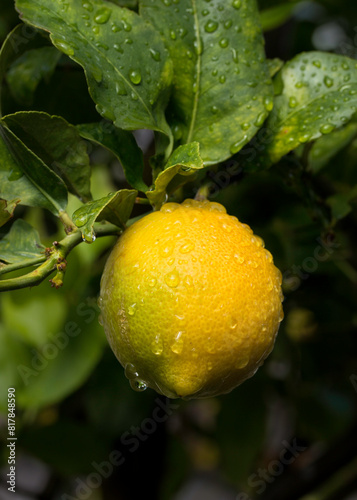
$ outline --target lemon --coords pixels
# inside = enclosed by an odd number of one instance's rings
[[[227,214],[225,208],[216,202],[188,200],[181,204],[167,203],[160,210],[147,215],[124,231],[114,248],[107,262],[102,276],[100,297],[101,319],[109,342],[133,388],[143,390],[149,387],[170,398],[204,398],[228,392],[253,375],[272,349],[283,314],[282,310],[281,273],[274,265],[271,254],[265,249],[262,239],[254,235],[250,227]]]

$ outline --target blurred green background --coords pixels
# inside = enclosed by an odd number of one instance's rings
[[[284,277],[285,315],[274,350],[258,374],[228,395],[203,401],[169,401],[150,390],[140,394],[131,390],[121,367],[108,347],[98,320],[97,298],[102,270],[114,238],[100,238],[92,245],[81,244],[71,253],[64,288],[53,290],[46,281],[34,289],[2,293],[0,333],[0,404],[1,468],[0,498],[22,500],[72,499],[109,500],[149,499],[202,500],[352,500],[357,498],[357,339],[357,285],[356,232],[357,136],[356,123],[352,123],[343,148],[331,157],[324,155],[324,137],[312,149],[309,169],[302,171],[300,164],[289,157],[267,172],[247,174],[239,172],[228,180],[220,171],[209,173],[214,200],[224,204],[228,212],[248,224],[264,239]],[[287,2],[260,0],[268,57],[286,60],[305,50],[326,50],[357,58],[357,8],[355,0]],[[64,57],[49,80],[40,83],[31,104],[17,103],[8,92],[6,102],[7,112],[35,108],[63,116],[72,123],[91,121],[97,117],[81,70]],[[93,167],[92,187],[94,199],[126,186],[121,167],[109,153],[98,149],[91,152]],[[17,388],[17,494],[7,492],[6,400],[8,386]],[[49,245],[62,235],[53,216],[40,210],[18,207],[16,213],[39,229],[44,243]],[[0,41],[19,21],[11,0],[0,0]],[[151,135],[143,132],[136,136],[146,153],[150,152]],[[70,201],[69,214],[80,204],[73,197]],[[1,236],[9,230],[11,222],[1,228]],[[189,185],[186,196],[195,195]]]

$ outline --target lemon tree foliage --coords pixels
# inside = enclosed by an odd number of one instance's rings
[[[128,219],[130,215],[135,202],[137,191],[133,190],[121,190],[116,193],[113,193],[103,198],[90,202],[76,210],[73,215],[73,221],[80,230],[85,241],[90,242],[95,241],[95,233],[93,227],[95,222],[98,221],[106,220],[114,224],[123,229],[125,228],[125,223]]]
[[[45,46],[27,51],[12,64],[7,74],[7,80],[10,91],[14,98],[24,106],[31,106],[33,103],[33,96],[39,84],[43,79],[47,80],[51,77],[62,54],[54,47]]]
[[[150,128],[170,134],[164,116],[164,108],[165,100],[171,80],[171,62],[159,34],[139,16],[133,11],[99,0],[84,3],[80,0],[75,0],[71,3],[44,1],[20,1],[16,4],[22,19],[37,27],[49,31],[52,42],[60,50],[82,65],[85,71],[91,95],[96,103],[98,112],[104,117],[114,122],[116,126],[131,130],[139,128]]]
[[[22,219],[17,219],[6,236],[0,240],[0,259],[6,262],[11,263],[20,262],[24,263],[27,259],[38,258],[43,258],[43,252],[45,248],[41,243],[39,234],[34,228]]]
[[[257,8],[255,2],[244,1],[214,2],[183,0],[179,2],[158,2],[150,0],[145,0],[140,3],[140,14],[153,24],[164,37],[174,65],[173,90],[172,99],[168,110],[170,123],[177,138],[185,142],[198,141],[201,147],[201,154],[205,164],[214,164],[229,157],[250,140],[263,123],[272,107],[272,89],[263,48],[263,41]]]
[[[20,112],[15,114],[5,116],[3,120],[12,132],[53,171],[64,181],[68,190],[83,201],[88,201],[91,199],[90,187],[90,164],[86,146],[82,140],[80,135],[74,126],[67,123],[63,118],[49,115],[45,113],[37,112]]]
[[[148,188],[143,179],[144,164],[142,151],[138,146],[132,133],[116,127],[109,123],[79,124],[78,129],[82,137],[87,139],[104,147],[113,153],[120,162],[124,170],[125,176],[129,184],[137,190],[145,192]]]
[[[50,43],[47,39],[44,34],[31,29],[31,33],[24,33],[24,25],[18,25],[9,33],[0,50],[0,83],[3,84],[4,80],[10,78],[12,74],[15,87],[11,86],[11,92],[18,94],[27,101],[32,99],[32,95],[40,79],[44,76],[49,74],[44,68],[45,64],[41,57],[35,55],[37,50],[46,47],[51,47]],[[26,69],[25,76],[21,71],[21,78],[15,78],[16,72],[16,68],[22,63]],[[33,63],[30,65],[26,63],[29,53]],[[0,96],[2,95],[3,85],[0,86]],[[49,72],[54,69],[51,62]],[[2,110],[3,99],[0,103],[0,110]],[[43,68],[39,72],[39,65]],[[53,46],[51,50],[56,50]],[[35,62],[35,68],[32,67]]]
[[[0,199],[0,227],[13,217],[14,211],[16,207],[20,200],[19,199],[15,200],[7,201],[2,199],[1,201]]]
[[[21,200],[21,204],[40,207],[48,210],[57,215],[58,215],[67,208],[67,190],[64,181],[54,172],[36,155],[6,126],[4,121],[0,126],[0,151],[2,162],[0,173],[0,198],[7,200],[11,200],[18,196]]]
[[[274,109],[270,115],[266,125],[271,131],[271,139],[267,147],[267,151],[271,163],[276,163],[281,157],[302,144],[317,138],[345,125],[357,111],[357,63],[345,57],[326,53],[312,52],[298,55],[284,66],[274,80],[276,96]]]
[[[173,179],[180,182],[180,178],[184,184],[184,179],[198,170],[204,167],[203,161],[200,155],[200,145],[197,141],[186,145],[179,146],[171,156],[168,161],[163,171],[159,173],[156,179],[152,190],[146,193],[149,200],[155,208],[159,208],[166,200],[167,194],[169,191],[168,187]]]

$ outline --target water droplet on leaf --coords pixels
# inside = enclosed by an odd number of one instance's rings
[[[242,2],[241,0],[233,0],[232,6],[236,9],[237,9],[237,10],[241,8]]]
[[[97,83],[101,83],[103,76],[102,70],[101,69],[97,67],[93,67],[91,71],[93,76],[93,77]]]
[[[244,134],[243,138],[236,142],[232,144],[230,148],[230,152],[233,154],[236,154],[248,141],[248,136]]]
[[[142,392],[146,390],[147,388],[147,384],[143,381],[140,379],[131,379],[133,380],[129,380],[130,385],[132,389],[138,392]]]
[[[272,111],[274,105],[273,98],[270,96],[266,96],[264,99],[263,103],[265,108],[268,112]]]
[[[160,61],[161,57],[161,56],[160,52],[153,49],[148,49],[150,50],[150,54],[152,58],[156,61]]]
[[[115,86],[116,92],[119,95],[127,95],[127,91],[124,84],[120,82],[116,82]]]
[[[129,77],[132,83],[136,85],[140,84],[142,78],[141,75],[140,71],[136,70],[132,70],[129,75]]]
[[[126,32],[130,32],[132,30],[132,26],[124,20],[122,20],[123,27]]]
[[[214,21],[210,20],[205,24],[205,26],[204,28],[207,33],[212,33],[216,31],[218,27],[218,23]]]
[[[71,45],[64,41],[54,40],[53,41],[53,42],[59,50],[60,50],[64,53],[69,56],[73,56],[74,54],[74,49]]]
[[[107,23],[111,15],[111,10],[110,10],[107,8],[103,7],[97,11],[94,17],[94,21],[98,24],[103,24]]]
[[[330,88],[332,87],[334,83],[333,79],[329,78],[331,77],[325,76],[324,79],[324,83],[326,86],[326,87]]]
[[[264,122],[267,117],[267,113],[265,112],[261,112],[258,116],[255,122],[254,123],[255,126],[260,127],[262,126]]]
[[[111,28],[112,32],[116,33],[122,30],[121,29],[118,25],[117,25],[114,23],[113,23]]]
[[[294,108],[296,107],[298,103],[295,97],[293,97],[293,96],[289,98],[289,106],[290,108]]]
[[[323,134],[328,134],[332,132],[335,128],[334,125],[330,124],[325,124],[320,127],[320,132]]]
[[[232,51],[232,58],[235,63],[238,63],[239,62],[239,58],[237,50],[233,48]]]
[[[228,47],[229,43],[229,40],[226,38],[222,38],[219,42],[220,47],[224,48]]]
[[[90,12],[94,11],[93,10],[93,5],[89,2],[84,2],[82,5],[84,9],[85,9]]]

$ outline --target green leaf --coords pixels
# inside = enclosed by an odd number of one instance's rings
[[[16,291],[13,293],[6,293],[2,298],[2,309],[3,323],[6,329],[13,332],[16,337],[31,346],[40,347],[49,341],[49,334],[56,331],[61,324],[65,321],[67,311],[66,304],[62,296],[54,294],[48,294],[40,297],[28,295],[25,297],[22,295],[23,300],[19,299]]]
[[[52,74],[62,54],[58,50],[53,47],[44,47],[27,51],[12,64],[6,76],[10,91],[14,98],[21,104],[28,106],[32,105],[34,93],[38,85],[43,78],[47,81]]]
[[[347,126],[337,130],[326,136],[320,137],[313,145],[309,153],[308,162],[310,170],[315,174],[328,164],[328,163],[335,155],[346,147],[357,135],[357,123],[349,123]]]
[[[154,190],[146,192],[146,195],[152,205],[157,209],[164,203],[167,197],[167,188],[169,184],[176,175],[188,176],[203,168],[204,164],[200,154],[200,146],[198,142],[195,142],[180,146],[174,151],[164,169],[157,177],[154,184]]]
[[[80,387],[88,377],[99,360],[105,345],[105,339],[98,321],[98,314],[87,307],[88,314],[84,317],[75,316],[61,325],[58,330],[51,332],[47,342],[37,349],[31,349],[28,362],[17,365],[17,370],[20,375],[21,381],[16,390],[18,407],[35,409],[59,402],[72,392]],[[85,309],[82,308],[82,316]]]
[[[270,76],[272,78],[280,71],[284,64],[284,63],[285,62],[278,58],[273,58],[275,59],[268,59],[267,62],[268,67]]]
[[[137,194],[137,190],[131,190],[123,189],[98,200],[93,201],[86,204],[74,212],[72,219],[76,226],[81,230],[83,238],[90,243],[95,240],[94,222],[105,220],[114,224],[123,229],[126,222],[129,218],[133,208]]]
[[[22,24],[17,26],[9,33],[0,50],[0,110],[1,108],[1,93],[3,81],[10,64],[20,58],[25,51],[27,51],[48,45],[49,43],[43,35],[41,35],[33,29]]]
[[[227,2],[215,2],[209,5],[205,0],[182,0],[178,3],[146,0],[141,0],[140,5],[140,13],[154,25],[164,36],[174,64],[174,83],[173,94],[168,115],[174,131],[175,138],[183,143],[200,142],[202,160],[207,165],[223,161],[241,149],[256,133],[272,108],[272,88],[265,57],[258,11],[254,0],[238,0]]]
[[[61,179],[50,169],[33,153],[5,126],[0,124],[0,198],[7,199],[21,198],[21,204],[31,206],[35,206],[47,209],[58,216],[61,211],[65,210],[67,203],[67,190],[65,185]]]
[[[260,20],[262,25],[263,31],[271,30],[277,28],[285,23],[291,16],[292,12],[295,7],[299,2],[290,2],[268,8],[260,12]]]
[[[7,201],[2,199],[0,199],[0,227],[4,225],[7,221],[11,219],[13,216],[14,211],[17,205],[20,201],[20,199],[16,199],[11,201]]]
[[[357,63],[350,58],[322,52],[301,53],[284,66],[275,79],[276,88],[279,94],[276,98],[274,108],[267,122],[267,128],[271,134],[266,149],[270,163],[275,163],[284,155],[296,148],[301,144],[330,133],[336,128],[345,124],[357,110]]]
[[[18,219],[13,224],[8,234],[0,240],[0,259],[8,263],[13,263],[22,262],[27,259],[30,260],[38,257],[42,257],[45,249],[45,247],[41,244],[38,232],[30,225],[22,219]]]
[[[144,170],[143,154],[131,132],[116,128],[111,123],[98,123],[79,125],[77,128],[82,137],[103,146],[113,153],[119,160],[124,170],[125,176],[129,184],[134,188],[145,193],[148,187],[143,180],[143,168]]]
[[[91,200],[90,185],[90,164],[86,146],[75,126],[71,125],[61,117],[51,116],[46,113],[40,112],[21,112],[3,117],[4,121],[14,134],[61,178],[66,185],[69,191],[84,201]]]
[[[357,197],[357,186],[353,186],[355,187],[345,193],[338,193],[328,198],[327,201],[331,208],[331,212],[332,216],[335,220],[339,220],[343,218],[351,212],[352,210],[351,202]]]
[[[91,95],[97,106],[98,113],[114,122],[117,127],[128,129],[146,128],[164,132],[167,136],[171,133],[164,116],[164,108],[172,75],[172,67],[168,54],[158,33],[135,12],[101,0],[94,0],[84,3],[80,0],[75,0],[65,3],[48,0],[17,0],[16,5],[24,21],[50,32],[51,40],[56,47],[81,65],[85,71]]]
[[[109,0],[110,2],[120,6],[136,10],[138,5],[138,0]]]

